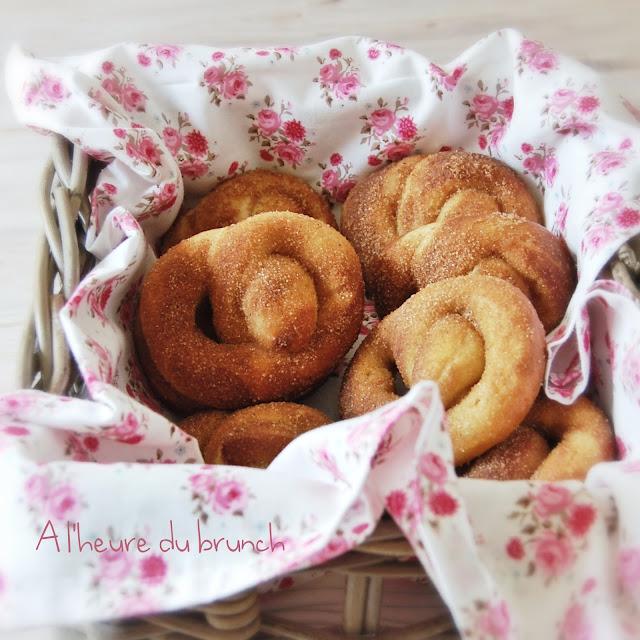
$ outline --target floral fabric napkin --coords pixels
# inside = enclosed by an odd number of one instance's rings
[[[87,246],[99,261],[64,307],[60,318],[89,393],[86,399],[63,398],[31,390],[0,397],[0,623],[3,627],[106,619],[186,607],[220,598],[330,559],[365,540],[386,506],[406,535],[466,638],[637,637],[640,632],[640,521],[634,501],[640,481],[640,310],[624,288],[597,275],[621,244],[640,231],[639,111],[609,88],[595,72],[507,29],[484,39],[443,67],[399,46],[367,38],[348,37],[301,47],[236,48],[127,44],[60,60],[40,60],[14,50],[8,60],[8,88],[17,116],[30,127],[63,135],[105,164],[94,192]],[[594,394],[614,423],[621,460],[593,468],[585,483],[488,482],[456,479],[437,389],[423,382],[398,401],[367,416],[315,430],[294,441],[267,470],[204,466],[196,443],[165,418],[140,377],[130,334],[137,290],[154,257],[151,246],[170,225],[185,198],[197,197],[228,177],[261,165],[300,175],[337,204],[343,201],[358,178],[377,167],[412,153],[459,147],[492,155],[520,171],[544,205],[547,226],[565,238],[578,263],[580,280],[563,323],[548,336],[547,395],[568,404],[592,381]],[[319,404],[334,404],[340,369],[317,395]],[[369,308],[362,334],[376,321]]]

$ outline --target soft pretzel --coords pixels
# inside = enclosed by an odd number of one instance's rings
[[[534,429],[523,424],[518,427],[508,438],[471,462],[467,469],[462,475],[471,478],[501,480],[520,480],[530,478],[536,470],[549,454],[551,450],[545,438]]]
[[[531,300],[547,332],[559,324],[565,312],[575,284],[573,263],[563,240],[555,236],[543,226],[512,214],[504,213],[481,213],[454,217],[446,220],[435,229],[428,240],[417,247],[413,255],[411,267],[418,289],[444,278],[476,273],[504,278],[516,286]]]
[[[200,408],[235,409],[261,402],[295,398],[314,387],[328,375],[354,342],[359,332],[363,311],[363,284],[359,262],[353,248],[341,234],[322,222],[289,211],[259,214],[235,225],[198,234],[173,247],[156,262],[144,280],[137,311],[135,334],[139,359],[152,387],[171,408],[188,411]]]
[[[294,438],[311,429],[330,423],[331,419],[323,413],[307,406],[293,403],[280,402],[261,404],[228,414],[217,411],[207,411],[195,414],[181,421],[179,427],[197,439],[207,464],[224,464],[266,468],[271,462]]]
[[[549,481],[556,481],[572,479],[583,480],[591,467],[600,462],[613,460],[615,452],[614,436],[609,422],[603,412],[585,397],[580,397],[571,405],[567,406],[541,396],[536,402],[516,433],[527,433],[526,439],[511,437],[473,462],[465,476],[489,479],[527,479]]]
[[[456,464],[462,464],[480,455],[509,436],[523,420],[537,396],[543,377],[545,358],[544,330],[532,305],[520,290],[504,280],[492,276],[469,275],[440,281],[425,287],[384,319],[360,346],[345,375],[340,398],[341,414],[347,418],[362,414],[397,398],[394,383],[394,366],[398,370],[405,385],[409,387],[420,380],[429,379],[438,382],[443,402],[446,408]]]
[[[274,211],[289,211],[310,216],[335,227],[337,225],[326,201],[304,181],[297,177],[264,169],[256,169],[227,180],[223,182],[199,201],[195,207],[179,216],[164,237],[162,243],[163,252],[183,240],[204,231],[230,225],[259,213]]]
[[[350,193],[343,207],[341,219],[341,230],[354,245],[363,265],[365,282],[376,303],[380,313],[384,314],[396,308],[419,288],[412,273],[411,264],[416,247],[425,242],[441,221],[463,214],[505,211],[535,222],[540,222],[542,218],[535,200],[517,174],[507,166],[487,156],[459,151],[452,151],[409,157],[377,171],[358,183]]]

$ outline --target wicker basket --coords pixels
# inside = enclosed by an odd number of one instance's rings
[[[426,578],[421,565],[413,558],[410,546],[393,522],[383,519],[369,539],[354,550],[323,565],[320,570],[344,576],[345,584],[342,632],[323,631],[261,614],[259,598],[254,591],[182,613],[159,615],[127,622],[92,625],[83,630],[88,638],[109,638],[121,640],[140,640],[147,638],[218,640],[245,640],[249,638],[287,638],[293,640],[333,640],[346,637],[374,637],[380,640],[409,640],[458,637],[451,616],[434,587],[427,581],[425,607],[435,614],[429,621],[398,629],[378,630],[384,578]],[[38,389],[58,394],[75,396],[83,392],[83,384],[68,348],[57,314],[81,279],[93,265],[93,259],[84,247],[90,212],[89,198],[99,167],[78,147],[71,146],[62,136],[53,135],[52,157],[45,170],[40,187],[44,220],[44,236],[41,243],[33,312],[23,343],[19,382],[21,387]],[[631,243],[623,245],[611,262],[608,275],[625,286],[640,300],[637,282],[640,275],[640,236]]]

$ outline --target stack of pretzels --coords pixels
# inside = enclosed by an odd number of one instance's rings
[[[574,266],[564,242],[541,225],[543,216],[525,184],[510,168],[487,156],[457,151],[409,157],[372,174],[353,188],[342,211],[341,230],[357,250],[363,267],[365,281],[380,314],[386,316],[357,351],[345,375],[340,400],[342,417],[361,415],[397,398],[396,372],[407,388],[421,380],[436,380],[446,409],[455,462],[462,474],[477,478],[554,480],[584,477],[593,464],[614,457],[612,428],[600,410],[584,397],[569,407],[547,400],[541,392],[545,363],[545,334],[562,320],[575,284]]]
[[[352,347],[362,322],[365,285],[383,319],[357,350],[345,374],[339,400],[340,414],[346,418],[364,414],[399,397],[399,383],[409,387],[421,380],[436,380],[446,408],[455,461],[461,474],[484,479],[544,479],[583,478],[593,464],[614,457],[612,429],[602,412],[584,397],[569,407],[549,401],[541,391],[546,359],[545,335],[562,320],[575,284],[575,269],[565,243],[545,229],[537,203],[517,174],[491,157],[456,151],[413,156],[390,165],[359,181],[343,206],[340,232],[325,200],[299,178],[266,170],[252,171],[222,183],[192,209],[180,215],[159,246],[162,254],[143,281],[135,327],[136,349],[150,385],[170,409],[185,416],[179,425],[199,441],[206,462],[266,467],[288,442],[302,433],[331,421],[323,412],[292,402],[322,383]]]

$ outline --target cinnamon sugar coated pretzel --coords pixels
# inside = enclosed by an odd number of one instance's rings
[[[379,312],[383,315],[396,308],[419,288],[411,269],[412,258],[417,247],[426,241],[442,221],[461,214],[507,212],[539,223],[542,218],[536,202],[516,173],[505,165],[487,156],[459,151],[423,155],[411,156],[375,172],[358,183],[348,196],[342,211],[341,230],[353,244],[361,260],[367,288],[375,300]]]
[[[615,452],[614,434],[608,420],[601,410],[586,398],[580,396],[572,405],[566,405],[541,397],[536,402],[528,415],[513,436],[472,462],[465,475],[469,477],[492,479],[527,479],[553,481],[574,479],[583,480],[591,467],[600,462],[613,460]]]
[[[331,419],[323,413],[308,406],[293,403],[280,402],[255,405],[229,414],[217,411],[205,411],[189,417],[178,423],[182,429],[197,439],[204,454],[205,463],[235,465],[266,468],[279,453],[296,437],[314,428],[330,423]]]
[[[545,355],[544,330],[534,308],[521,291],[506,281],[492,276],[469,275],[444,280],[428,285],[384,319],[360,346],[346,372],[340,398],[341,414],[346,418],[363,414],[397,398],[394,383],[394,367],[398,370],[405,385],[409,387],[421,380],[429,379],[437,382],[447,414],[456,464],[462,464],[480,455],[507,438],[518,426],[527,414],[539,391],[544,373]]]
[[[557,326],[563,317],[575,285],[575,270],[569,253],[563,240],[555,236],[541,225],[508,213],[480,213],[459,216],[446,220],[434,230],[430,238],[415,250],[412,261],[412,272],[416,282],[420,288],[442,279],[470,273],[476,273],[504,278],[520,289],[532,302],[547,332]]]
[[[140,362],[155,392],[173,409],[188,411],[200,408],[235,409],[261,402],[295,398],[319,384],[343,357],[359,334],[363,311],[363,285],[360,264],[352,247],[342,235],[322,222],[291,212],[274,212],[255,215],[235,225],[198,234],[173,247],[156,262],[144,280],[136,316],[135,337]]]
[[[162,240],[162,251],[164,252],[184,239],[207,230],[224,227],[241,221],[255,214],[273,211],[289,211],[306,215],[336,227],[337,225],[326,201],[305,182],[297,177],[264,169],[255,169],[239,176],[226,180],[199,201],[195,207],[179,216]]]

